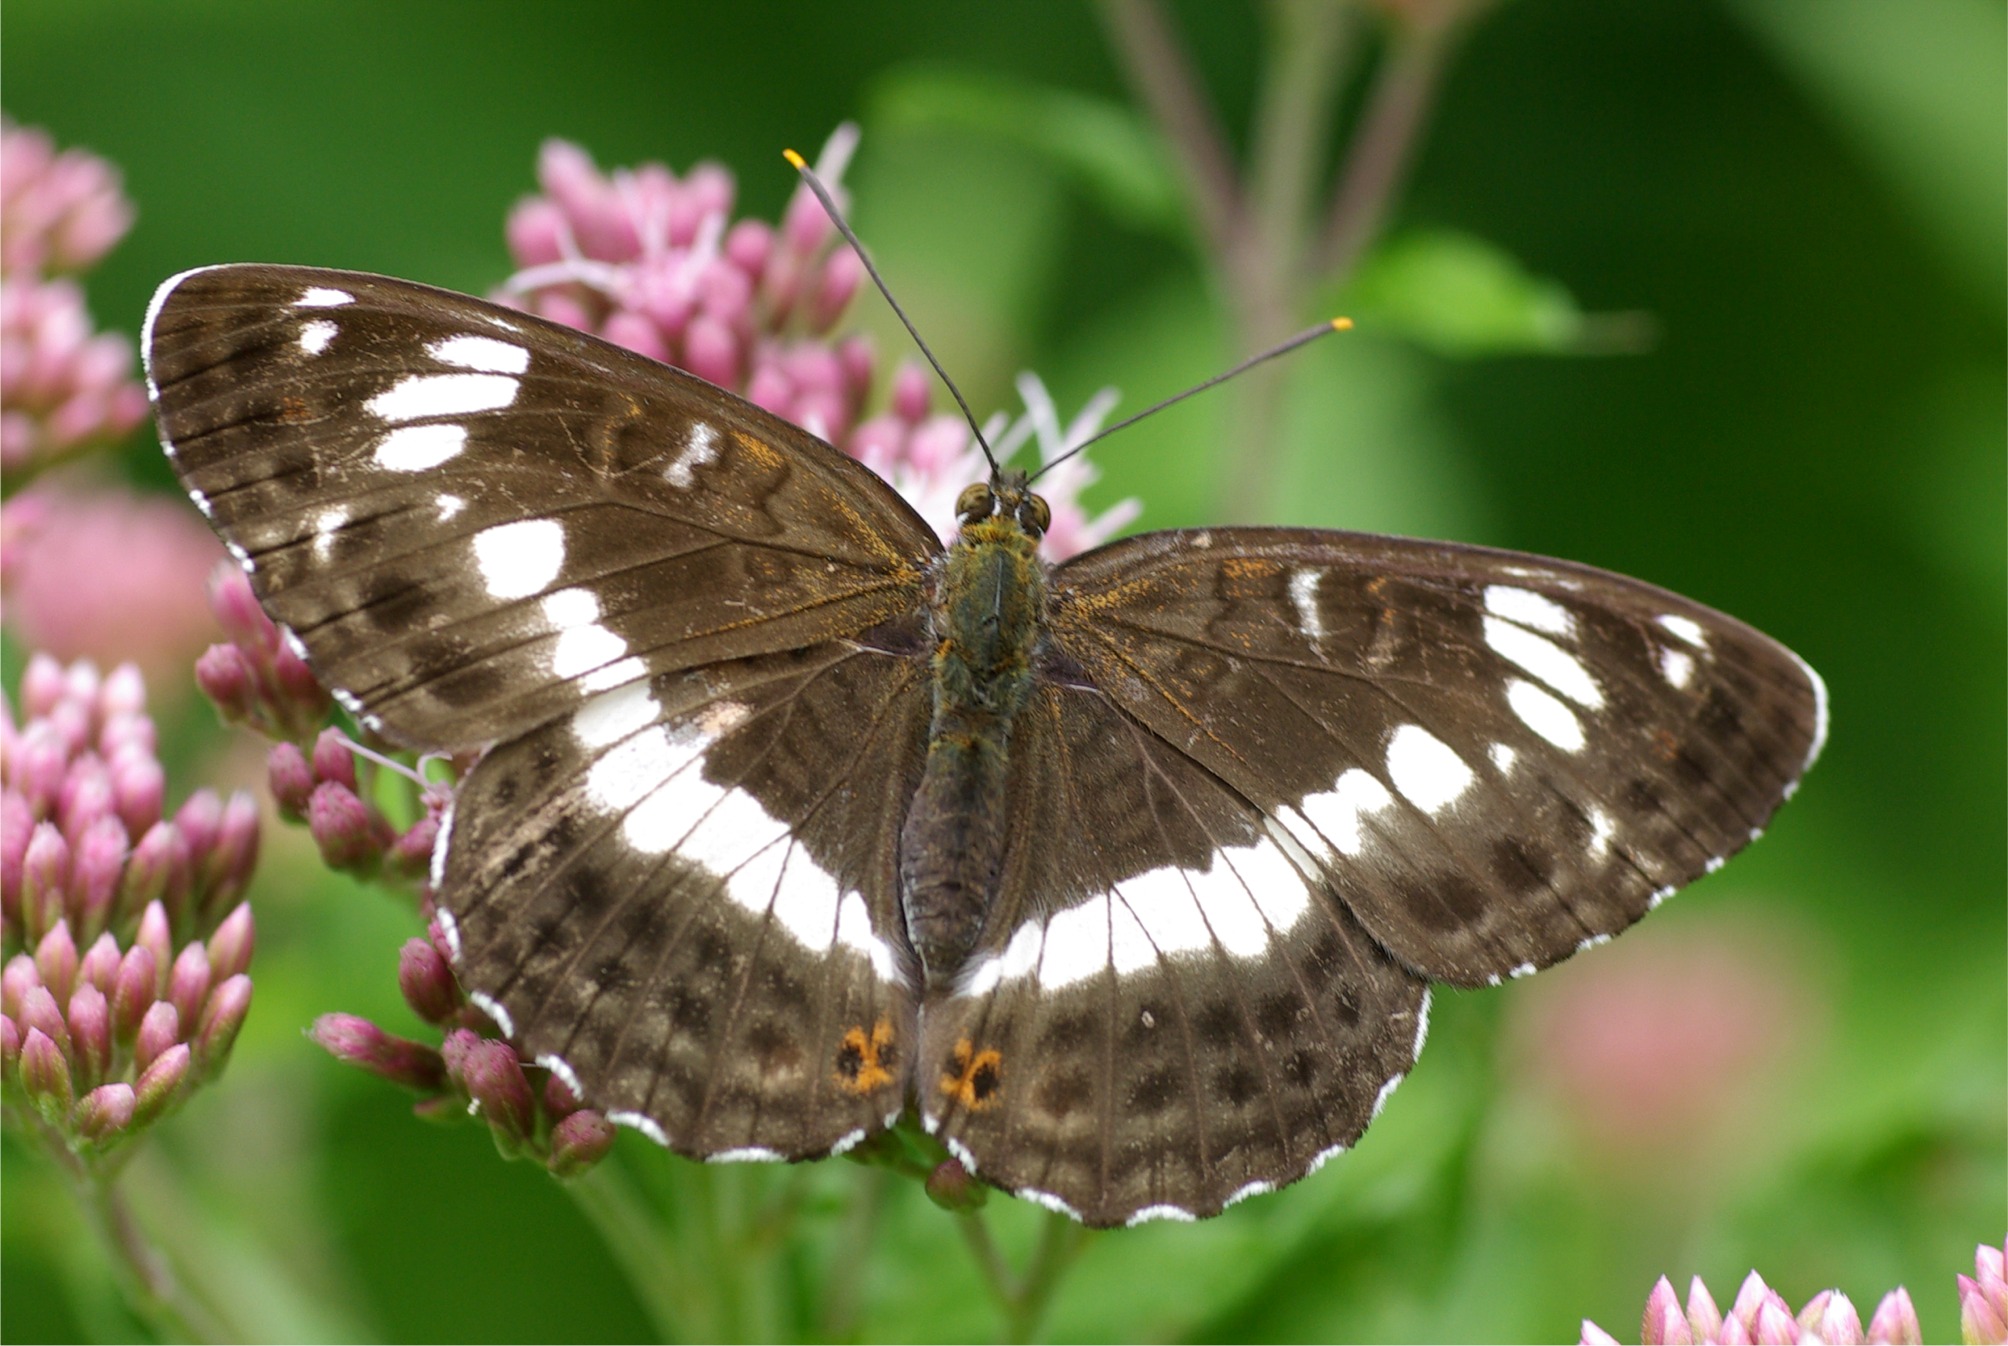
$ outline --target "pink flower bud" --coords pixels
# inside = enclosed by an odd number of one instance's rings
[[[332,705],[332,699],[309,666],[289,649],[281,646],[272,653],[272,671],[278,699],[272,710],[276,728],[290,737],[303,737],[326,718]]]
[[[267,757],[267,775],[269,789],[283,816],[296,821],[303,816],[315,784],[312,768],[299,746],[290,742],[280,742],[271,748]]]
[[[413,1010],[427,1023],[444,1024],[455,1017],[465,1002],[457,983],[445,959],[438,949],[424,939],[413,938],[405,943],[400,954],[398,976],[400,989]]]
[[[354,792],[359,789],[354,757],[345,734],[332,727],[322,731],[315,741],[311,761],[312,769],[316,780],[322,782],[333,781]]]
[[[143,1069],[134,1086],[136,1097],[135,1124],[143,1125],[159,1117],[175,1103],[189,1075],[191,1056],[190,1047],[178,1042],[167,1047]]]
[[[1788,1307],[1781,1302],[1768,1299],[1757,1309],[1750,1333],[1753,1346],[1798,1346],[1801,1334],[1798,1325]]]
[[[241,902],[217,928],[207,943],[206,949],[212,975],[218,978],[228,978],[247,971],[255,943],[255,926],[249,902]]]
[[[114,812],[114,799],[110,774],[104,763],[92,753],[73,760],[58,797],[56,818],[66,838],[73,843],[89,824]]]
[[[925,1183],[926,1194],[937,1205],[949,1211],[966,1212],[980,1208],[987,1200],[988,1186],[977,1178],[959,1161],[951,1159],[938,1164],[929,1174]]]
[[[563,256],[566,228],[562,212],[554,202],[539,198],[529,198],[519,202],[510,210],[505,226],[505,238],[511,256],[519,268],[528,268],[557,262]]]
[[[43,822],[35,825],[24,855],[21,918],[24,935],[37,941],[62,919],[70,861],[69,846],[54,823]]]
[[[38,721],[31,721],[21,733],[11,766],[9,782],[24,799],[35,816],[44,817],[54,813],[68,770],[70,750],[52,719],[45,718]]]
[[[20,1062],[21,1083],[30,1100],[46,1120],[57,1125],[68,1112],[75,1096],[68,1063],[63,1049],[49,1036],[38,1028],[28,1028],[24,1034]]]
[[[137,1097],[133,1086],[122,1082],[100,1085],[78,1101],[71,1115],[71,1125],[75,1133],[83,1139],[101,1144],[124,1132],[132,1125],[137,1109]]]
[[[861,405],[874,385],[878,365],[874,341],[867,335],[859,334],[844,338],[836,347],[837,359],[842,372],[844,396],[854,406]]]
[[[862,265],[855,251],[845,248],[833,252],[824,263],[816,282],[808,313],[809,330],[818,336],[826,333],[836,325],[855,296],[864,277]]]
[[[160,762],[135,747],[117,754],[109,760],[115,811],[127,838],[142,834],[161,818],[165,794],[165,774]]]
[[[193,1024],[213,982],[206,949],[199,943],[191,943],[182,949],[174,961],[170,974],[166,998],[173,1003],[183,1024]]]
[[[34,956],[40,983],[59,1001],[68,997],[75,984],[80,958],[65,921],[59,920],[38,943]]]
[[[0,1014],[0,1078],[9,1083],[14,1082],[22,1046],[22,1030],[10,1015]]]
[[[1899,1287],[1883,1296],[1871,1320],[1868,1331],[1869,1341],[1887,1346],[1922,1346],[1922,1333],[1913,1304],[1906,1290]]]
[[[1847,1296],[1834,1288],[1820,1292],[1797,1315],[1796,1324],[1800,1331],[1794,1342],[1808,1336],[1828,1346],[1865,1346],[1866,1340],[1858,1315]]]
[[[743,357],[739,339],[726,324],[707,314],[698,314],[692,318],[685,334],[682,364],[689,372],[721,387],[736,387],[741,376]]]
[[[381,857],[370,810],[354,792],[337,782],[324,782],[316,787],[309,798],[307,817],[309,828],[326,864],[335,870],[365,870]]]
[[[406,1088],[429,1094],[443,1087],[448,1074],[440,1053],[424,1044],[386,1034],[374,1024],[354,1015],[326,1014],[316,1020],[308,1036],[337,1059],[366,1069]]]
[[[2004,1305],[1998,1295],[1990,1295],[1981,1281],[1959,1274],[1957,1280],[1963,1339],[1970,1343],[1993,1343],[2008,1342],[2008,1305]],[[24,1053],[23,1070],[25,1078],[27,1063]]]
[[[894,374],[891,396],[891,411],[910,425],[917,424],[926,417],[930,409],[932,386],[931,375],[917,362],[910,359],[902,362]]]
[[[72,1040],[72,1059],[79,1087],[91,1088],[106,1078],[112,1060],[113,1042],[111,1015],[106,997],[98,988],[86,982],[77,988],[70,997],[66,1017]]]
[[[750,280],[757,277],[764,271],[773,248],[774,237],[772,228],[762,221],[742,220],[731,226],[724,238],[721,251],[724,259]]]
[[[143,1019],[156,1002],[159,990],[158,968],[153,950],[142,945],[128,950],[120,962],[115,983],[110,995],[114,1033],[120,1042],[131,1042],[139,1030]]]
[[[206,870],[209,887],[205,899],[205,910],[213,912],[236,900],[248,886],[257,861],[259,842],[259,814],[256,802],[248,793],[240,790],[233,793],[224,806],[213,852]]]
[[[222,802],[213,789],[204,788],[193,792],[176,812],[174,825],[185,841],[192,859],[199,867],[216,845],[223,809]]]
[[[192,1045],[197,1073],[204,1078],[212,1076],[221,1069],[241,1029],[251,1003],[253,988],[249,977],[241,973],[223,980],[207,998]]]
[[[20,1009],[15,1017],[24,1031],[33,1030],[47,1036],[66,1058],[72,1051],[67,1022],[55,998],[48,987],[38,984],[29,988],[22,997]]]
[[[162,899],[178,901],[189,889],[191,861],[187,842],[175,825],[167,821],[154,824],[133,848],[126,865],[119,905],[123,910],[159,904]]]
[[[564,1078],[554,1071],[547,1072],[542,1094],[542,1101],[545,1112],[553,1119],[561,1119],[579,1110],[584,1104]]]
[[[101,931],[111,922],[124,875],[129,836],[119,817],[107,815],[96,819],[76,840],[72,863],[71,904],[76,912],[80,929],[87,931]]]
[[[165,1053],[181,1042],[181,1017],[173,1004],[165,999],[154,1002],[143,1014],[135,1039],[134,1054],[136,1066],[144,1071]]]
[[[804,183],[797,187],[786,209],[780,231],[784,246],[798,255],[807,256],[818,251],[834,237],[835,229],[828,213]]]
[[[659,324],[651,318],[638,313],[622,310],[609,315],[600,333],[603,339],[652,359],[667,363],[671,361],[672,353]]]
[[[143,911],[134,942],[136,946],[143,946],[151,951],[159,980],[155,992],[157,996],[165,994],[174,957],[170,923],[165,908],[159,901],[149,903]]]
[[[113,993],[123,954],[116,941],[109,931],[101,932],[84,955],[79,967],[79,980],[93,985],[108,997]]]
[[[431,857],[438,838],[439,820],[437,816],[429,814],[420,818],[394,840],[389,857],[399,873],[413,877],[425,877],[429,872]]]
[[[548,1170],[559,1178],[575,1177],[600,1161],[613,1146],[616,1128],[601,1113],[587,1108],[566,1114],[551,1128]]]
[[[25,798],[10,787],[0,793],[0,914],[10,926],[19,922],[25,855],[37,821]]]
[[[738,330],[748,319],[753,297],[753,285],[744,273],[730,265],[713,264],[704,269],[698,280],[698,303],[703,313],[729,329]]]
[[[265,648],[276,642],[276,630],[257,600],[247,575],[233,563],[221,560],[210,573],[209,596],[211,610],[232,642],[250,651]]]
[[[1621,1346],[1619,1340],[1590,1320],[1586,1319],[1582,1321],[1579,1339],[1579,1346]]]
[[[122,662],[105,679],[99,694],[100,711],[108,722],[126,716],[144,716],[146,708],[146,691],[144,677],[135,663]]]
[[[460,1072],[470,1095],[480,1107],[506,1152],[516,1152],[534,1133],[535,1119],[534,1098],[516,1053],[506,1042],[485,1038],[470,1050]]]
[[[1650,1290],[1644,1311],[1640,1340],[1648,1346],[1690,1346],[1694,1339],[1669,1281],[1663,1274]]]
[[[22,676],[20,693],[24,715],[29,719],[46,718],[68,691],[67,673],[63,665],[52,655],[39,651],[31,656]]]
[[[21,1016],[24,995],[31,989],[40,985],[40,977],[32,955],[21,953],[11,957],[0,971],[0,1011],[17,1019]]]

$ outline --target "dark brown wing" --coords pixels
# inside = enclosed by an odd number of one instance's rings
[[[1424,982],[1391,959],[1285,846],[1269,835],[1262,814],[1206,768],[1119,710],[1100,691],[1049,683],[1038,690],[1013,735],[1012,837],[1000,903],[955,995],[927,1007],[917,1086],[923,1122],[988,1180],[1096,1225],[1211,1215],[1237,1199],[1294,1181],[1358,1137],[1421,1047],[1429,998]]]
[[[1141,535],[1086,554],[1057,570],[1050,609],[1056,659],[1102,690],[1130,718],[1259,808],[1269,833],[1409,969],[1466,986],[1546,965],[1622,930],[1677,887],[1712,869],[1755,837],[1816,756],[1825,732],[1825,691],[1816,674],[1787,648],[1732,618],[1642,582],[1571,563],[1478,548],[1351,534],[1270,528]]]

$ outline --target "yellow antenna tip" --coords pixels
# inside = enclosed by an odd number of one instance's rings
[[[783,156],[789,164],[799,172],[805,169],[807,165],[803,157],[791,148],[783,149]]]
[[[1330,322],[1331,328],[1336,331],[1345,331],[1350,330],[1355,326],[1353,321],[1350,317],[1340,316],[1333,318]]]

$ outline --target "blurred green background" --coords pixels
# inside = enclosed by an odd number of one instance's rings
[[[1703,1274],[1724,1304],[1753,1265],[1795,1304],[1836,1284],[1867,1314],[1885,1288],[1908,1285],[1931,1341],[1958,1334],[1952,1278],[2008,1226],[2008,929],[2004,929],[2004,536],[2004,10],[1996,0],[1509,0],[1479,17],[1445,72],[1414,169],[1354,295],[1304,294],[1301,320],[1357,299],[1364,329],[1292,358],[1284,440],[1264,514],[1279,521],[1438,535],[1565,556],[1644,577],[1730,611],[1788,642],[1826,675],[1834,706],[1828,753],[1766,840],[1617,944],[1524,985],[1438,996],[1431,1049],[1359,1149],[1303,1184],[1207,1223],[1101,1236],[1064,1281],[1045,1330],[1054,1338],[1572,1340],[1584,1316],[1625,1337],[1655,1276]],[[1080,5],[431,4],[10,0],[0,66],[7,112],[120,165],[140,223],[88,282],[99,324],[132,333],[158,280],[200,262],[261,259],[369,269],[482,293],[510,270],[500,231],[547,135],[578,140],[605,165],[717,158],[739,174],[741,212],[772,219],[794,186],[778,150],[813,150],[839,120],[860,121],[853,219],[978,411],[1011,405],[1010,376],[1037,369],[1068,411],[1111,382],[1133,410],[1241,355],[1172,206],[1089,152],[1051,143],[1055,108],[1133,109],[1094,12]],[[270,1339],[632,1340],[652,1330],[596,1231],[542,1172],[501,1162],[479,1129],[421,1126],[396,1091],[336,1065],[299,1036],[315,1014],[341,1008],[417,1033],[395,990],[395,952],[414,922],[395,902],[326,877],[296,840],[272,839],[258,885],[257,1003],[228,1075],[155,1136],[129,1176],[141,1214],[231,1296],[247,1333]],[[860,1338],[987,1338],[998,1321],[946,1216],[903,1187],[873,1248],[844,1241],[841,1212],[861,1170],[825,1164],[787,1256],[798,1296],[853,1295]],[[9,1139],[5,1153],[0,1334],[10,1340],[127,1338],[101,1259],[54,1171]],[[1141,495],[1146,527],[1208,522],[1237,457],[1233,396],[1208,397],[1097,448],[1100,502]],[[1672,1128],[1613,1135],[1596,1093],[1627,1086],[1570,1057],[1568,1023],[1637,1001],[1646,1023],[1766,1006],[1757,1045],[1620,1044],[1685,1103]],[[1168,7],[1235,136],[1266,87],[1263,7],[1189,2]],[[218,770],[207,708],[160,686],[173,799]],[[1617,314],[1624,354],[1509,350],[1551,313]],[[993,1200],[1000,1240],[1022,1250],[1037,1221]],[[158,453],[136,445],[129,475],[165,490]],[[627,1136],[621,1158],[642,1172],[671,1162]],[[876,298],[856,318],[901,354]],[[784,1310],[769,1331],[817,1317],[812,1303]],[[1498,304],[1503,337],[1471,312]],[[1360,101],[1339,100],[1339,140]]]

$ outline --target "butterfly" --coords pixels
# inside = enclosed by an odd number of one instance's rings
[[[1536,970],[1607,939],[1754,838],[1821,750],[1828,706],[1821,679],[1790,650],[1737,620],[1648,584],[1577,564],[1473,546],[1331,531],[1251,527],[1141,533],[1050,566],[1037,553],[1049,512],[1023,473],[1001,470],[963,492],[952,546],[872,472],[806,432],[686,373],[523,313],[402,280],[298,267],[239,264],[189,271],[163,284],[146,318],[145,356],[163,444],[182,483],[339,704],[384,739],[426,750],[483,748],[440,831],[432,878],[458,977],[517,1046],[618,1122],[701,1159],[794,1160],[837,1154],[911,1115],[983,1180],[1097,1226],[1204,1216],[1302,1177],[1358,1139],[1424,1045],[1432,982],[1474,987]]]

